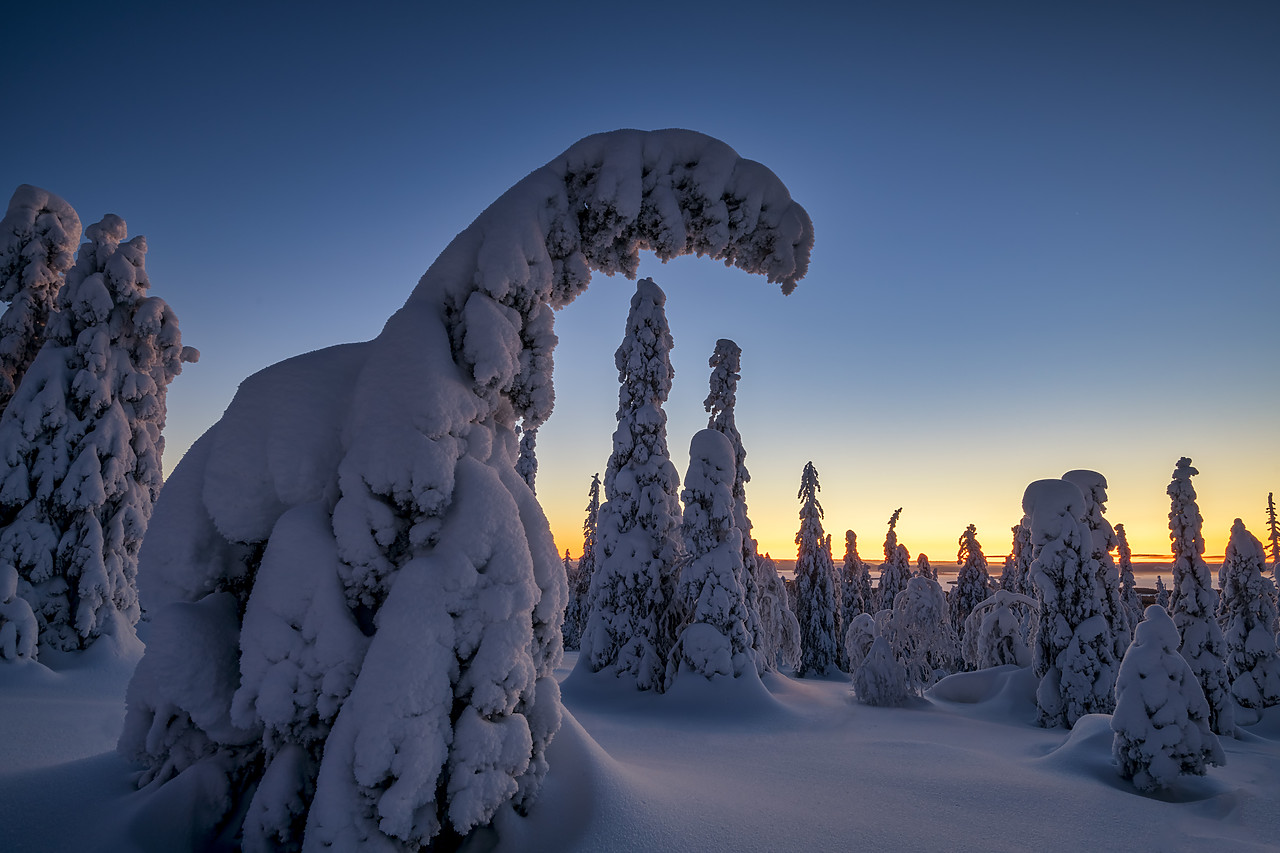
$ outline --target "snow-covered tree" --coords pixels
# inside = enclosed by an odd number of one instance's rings
[[[546,749],[562,718],[554,670],[560,659],[567,585],[546,517],[516,468],[515,423],[534,429],[552,413],[553,313],[586,289],[593,269],[635,275],[642,247],[664,258],[704,253],[793,287],[807,266],[812,226],[774,175],[716,140],[688,131],[622,131],[589,137],[519,182],[451,242],[375,340],[313,352],[268,368],[244,382],[222,419],[192,447],[167,482],[143,551],[144,595],[155,622],[132,685],[121,751],[142,763],[156,798],[176,789],[210,791],[194,810],[193,847],[236,833],[245,851],[297,847],[365,850],[456,847],[459,838],[503,811],[528,809],[546,774]]]
[[[841,575],[842,623],[847,626],[860,614],[874,611],[875,605],[868,566],[858,555],[856,533],[851,530],[846,530],[845,550]]]
[[[1063,479],[1073,483],[1079,488],[1086,501],[1086,522],[1089,527],[1093,544],[1092,556],[1099,568],[1098,580],[1103,594],[1103,613],[1112,636],[1113,652],[1117,661],[1121,660],[1131,639],[1133,627],[1122,600],[1119,572],[1110,553],[1116,546],[1116,538],[1111,524],[1104,518],[1107,482],[1102,474],[1089,470],[1073,470],[1064,474]]]
[[[536,493],[535,483],[538,467],[536,452],[536,445],[537,429],[522,429],[520,432],[519,453],[516,463],[517,472],[529,487],[530,491]]]
[[[604,483],[606,499],[599,512],[598,539],[602,554],[592,579],[590,613],[582,636],[580,662],[594,672],[607,671],[630,680],[641,690],[662,690],[667,659],[674,637],[669,635],[664,621],[674,596],[681,550],[678,476],[667,447],[664,405],[670,391],[673,374],[669,354],[673,345],[665,313],[665,293],[650,279],[641,279],[631,302],[624,339],[614,355],[620,382],[618,421]]]
[[[906,669],[909,689],[918,694],[934,684],[939,678],[951,672],[958,653],[956,637],[948,618],[946,600],[940,584],[930,578],[916,576],[909,579],[907,586],[896,598],[885,634],[896,658]]]
[[[742,584],[742,532],[735,524],[733,490],[736,467],[733,446],[725,435],[711,428],[696,433],[690,445],[690,462],[681,496],[684,506],[682,531],[688,562],[683,566],[676,593],[687,616],[671,651],[667,669],[667,686],[682,673],[695,673],[709,679],[718,676],[737,678],[749,673],[752,678],[757,676],[745,589]]]
[[[1123,524],[1117,524],[1114,529],[1118,556],[1117,566],[1120,577],[1121,590],[1120,588],[1121,601],[1126,611],[1128,623],[1132,629],[1142,619],[1144,610],[1137,589],[1132,567],[1132,552],[1127,540],[1127,535]],[[1131,630],[1129,639],[1133,639]]]
[[[1168,787],[1181,774],[1205,775],[1207,765],[1225,765],[1225,755],[1209,724],[1209,706],[1186,660],[1178,653],[1179,633],[1167,613],[1158,604],[1148,607],[1122,662],[1116,685],[1116,707],[1112,716],[1113,752],[1121,777],[1130,780],[1140,791],[1153,792]]]
[[[1280,704],[1280,660],[1271,626],[1276,622],[1276,607],[1273,582],[1264,576],[1266,555],[1261,542],[1249,533],[1238,517],[1233,524],[1223,563],[1219,619],[1228,651],[1228,669],[1231,680],[1231,692],[1237,703],[1247,708],[1258,709]]]
[[[889,519],[884,548],[885,562],[881,564],[877,592],[877,610],[888,610],[893,608],[896,595],[905,589],[911,575],[909,555],[905,548],[898,544],[895,530],[902,508],[897,508]]]
[[[145,268],[146,240],[140,236],[126,242],[125,220],[111,214],[88,229],[74,267],[69,272],[46,328],[46,339],[0,421],[0,450],[5,464],[0,482],[0,560],[15,566],[21,578],[20,591],[37,615],[42,644],[61,650],[85,648],[101,635],[131,631],[140,614],[136,584],[138,552],[163,480],[161,461],[168,386],[186,361],[196,361],[197,351],[182,346],[177,318],[164,300],[146,295],[150,284]]]
[[[1172,618],[1181,638],[1180,652],[1190,666],[1209,704],[1209,724],[1214,733],[1223,736],[1235,736],[1234,712],[1230,700],[1230,677],[1227,666],[1228,650],[1216,617],[1217,593],[1212,587],[1210,571],[1203,558],[1205,544],[1202,534],[1203,519],[1200,514],[1191,477],[1198,473],[1188,457],[1182,457],[1176,464],[1167,493],[1171,500],[1169,524],[1173,564]]]
[[[1266,509],[1269,549],[1273,567],[1280,565],[1280,525],[1274,500],[1274,493],[1269,492]]]
[[[0,318],[0,414],[6,409],[22,379],[44,341],[46,324],[65,276],[72,266],[81,235],[81,223],[74,209],[61,198],[43,189],[24,184],[18,187],[11,199],[6,215],[0,223],[0,300],[8,306]]]
[[[589,491],[589,498],[583,528],[583,551],[569,585],[569,596],[563,630],[565,649],[579,649],[582,631],[585,627],[590,607],[590,587],[596,563],[598,517],[600,506],[600,475],[595,473]]]
[[[851,673],[855,673],[867,656],[877,635],[875,620],[871,614],[863,612],[853,618],[847,627],[844,639],[845,653]]]
[[[1033,591],[1027,579],[1032,560],[1033,550],[1030,540],[1029,521],[1024,517],[1020,523],[1012,527],[1012,544],[1010,553],[1005,559],[1000,582],[1000,588],[1014,593],[1032,595]]]
[[[11,565],[0,564],[0,660],[14,661],[21,660],[34,660],[38,653],[38,624],[34,613],[25,599],[17,595],[18,571]]]
[[[1036,617],[1039,608],[1031,597],[999,589],[989,598],[975,606],[966,619],[962,647],[965,664],[973,670],[1011,664],[1024,667],[1032,665],[1033,657],[1027,638],[1027,624]]]
[[[937,580],[937,573],[933,568],[928,557],[924,552],[918,554],[916,562],[917,570],[915,574],[933,580]]]
[[[1170,602],[1170,595],[1168,590],[1164,584],[1161,576],[1157,576],[1155,588],[1155,603],[1168,611]]]
[[[976,535],[976,525],[970,524],[958,539],[957,563],[960,567],[955,585],[951,590],[948,600],[948,607],[951,624],[958,635],[962,635],[965,627],[965,622],[974,607],[989,597],[991,592],[987,561]]]
[[[871,706],[896,707],[906,703],[911,694],[906,667],[896,659],[886,638],[878,635],[873,641],[869,651],[853,674],[853,689],[858,702]]]
[[[799,624],[801,640],[801,661],[796,673],[802,677],[813,674],[827,674],[838,668],[841,656],[838,644],[843,636],[841,617],[841,600],[835,590],[834,569],[822,523],[823,511],[817,497],[820,487],[817,471],[809,461],[803,471],[797,498],[801,501],[800,526],[795,538],[798,549],[795,570],[794,611]]]
[[[1093,557],[1093,537],[1086,521],[1089,503],[1077,486],[1067,480],[1042,480],[1031,483],[1023,496],[1023,508],[1029,523],[1034,558],[1029,575],[1040,611],[1033,657],[1034,672],[1040,680],[1037,690],[1037,722],[1044,727],[1073,726],[1080,716],[1095,713],[1110,713],[1114,707],[1114,685],[1120,659],[1115,656],[1113,637],[1106,618],[1107,600],[1103,567]]]
[[[757,574],[759,597],[762,645],[759,653],[769,656],[773,668],[783,665],[796,669],[800,666],[801,644],[799,623],[789,604],[789,596],[784,582],[770,556],[767,552],[759,561]]]

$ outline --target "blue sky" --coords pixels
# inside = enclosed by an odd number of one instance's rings
[[[509,186],[586,134],[623,127],[689,127],[715,136],[776,172],[813,217],[817,238],[810,273],[793,295],[702,258],[642,265],[667,292],[677,377],[669,407],[671,456],[683,474],[690,436],[705,423],[706,360],[719,336],[744,347],[738,418],[753,476],[747,499],[763,549],[792,556],[800,469],[814,461],[838,557],[845,528],[858,531],[863,557],[876,557],[889,513],[902,505],[901,541],[944,562],[971,521],[990,556],[1004,554],[1026,483],[1078,467],[1099,469],[1112,483],[1108,517],[1126,523],[1137,552],[1167,553],[1168,478],[1179,455],[1193,457],[1210,551],[1219,554],[1236,515],[1260,535],[1267,490],[1280,490],[1277,326],[1280,312],[1280,7],[1270,3],[612,4],[230,4],[195,11],[180,4],[70,4],[10,11],[0,68],[9,119],[0,138],[0,193],[30,182],[66,197],[88,224],[113,211],[148,238],[153,291],[175,307],[187,342],[204,355],[171,386],[167,466],[218,417],[244,376],[295,353],[374,336],[446,243]],[[539,492],[561,546],[576,552],[588,482],[608,457],[617,389],[612,363],[633,285],[603,276],[558,318],[557,412],[541,433]]]

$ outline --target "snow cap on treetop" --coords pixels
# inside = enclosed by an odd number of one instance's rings
[[[1106,493],[1107,485],[1106,479],[1101,473],[1085,469],[1078,469],[1065,472],[1061,479],[1068,482],[1075,484],[1086,498],[1091,498],[1093,502],[1101,505],[1105,504],[1107,497]]]
[[[1064,518],[1069,517],[1076,522],[1084,522],[1087,510],[1087,502],[1079,487],[1069,481],[1044,479],[1032,482],[1025,491],[1022,503],[1023,510],[1030,523],[1031,536],[1034,544],[1043,544],[1047,541],[1060,538]]]

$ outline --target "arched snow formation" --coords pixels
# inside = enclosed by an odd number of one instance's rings
[[[375,340],[308,353],[270,367],[247,379],[224,415],[189,451],[162,492],[143,550],[138,582],[155,625],[131,686],[121,751],[147,765],[143,780],[203,793],[220,834],[241,820],[245,850],[282,847],[384,849],[468,832],[508,804],[519,810],[536,792],[546,771],[544,750],[560,724],[561,709],[553,670],[560,658],[566,583],[544,513],[517,471],[516,422],[534,429],[552,413],[553,308],[568,304],[587,287],[592,270],[635,276],[640,248],[666,259],[689,253],[712,256],[792,289],[807,267],[813,232],[808,216],[771,172],[710,137],[684,130],[626,131],[589,136],[511,188],[450,243]]]

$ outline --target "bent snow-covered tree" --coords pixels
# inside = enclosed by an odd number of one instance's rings
[[[21,578],[20,591],[38,617],[42,645],[61,650],[83,649],[104,634],[130,633],[140,614],[136,581],[139,549],[163,481],[161,461],[168,385],[199,352],[182,345],[177,318],[162,298],[147,296],[150,284],[145,267],[146,241],[141,235],[126,242],[126,223],[110,214],[89,229],[48,321],[45,341],[0,420],[0,453],[4,453],[0,487],[0,562],[15,566]]]
[[[208,832],[242,814],[245,850],[291,847],[382,850],[431,845],[491,820],[500,809],[528,807],[546,775],[545,752],[562,716],[554,670],[560,658],[566,582],[545,515],[516,469],[515,423],[534,429],[552,413],[553,307],[567,305],[587,287],[592,269],[634,275],[641,247],[667,258],[693,253],[709,255],[792,288],[806,270],[813,232],[807,216],[772,173],[712,138],[686,131],[621,131],[587,138],[514,186],[451,242],[375,340],[308,353],[266,369],[245,381],[222,419],[194,445],[168,481],[143,552],[145,598],[157,621],[131,686],[121,751],[146,765],[141,781],[205,790]]]

